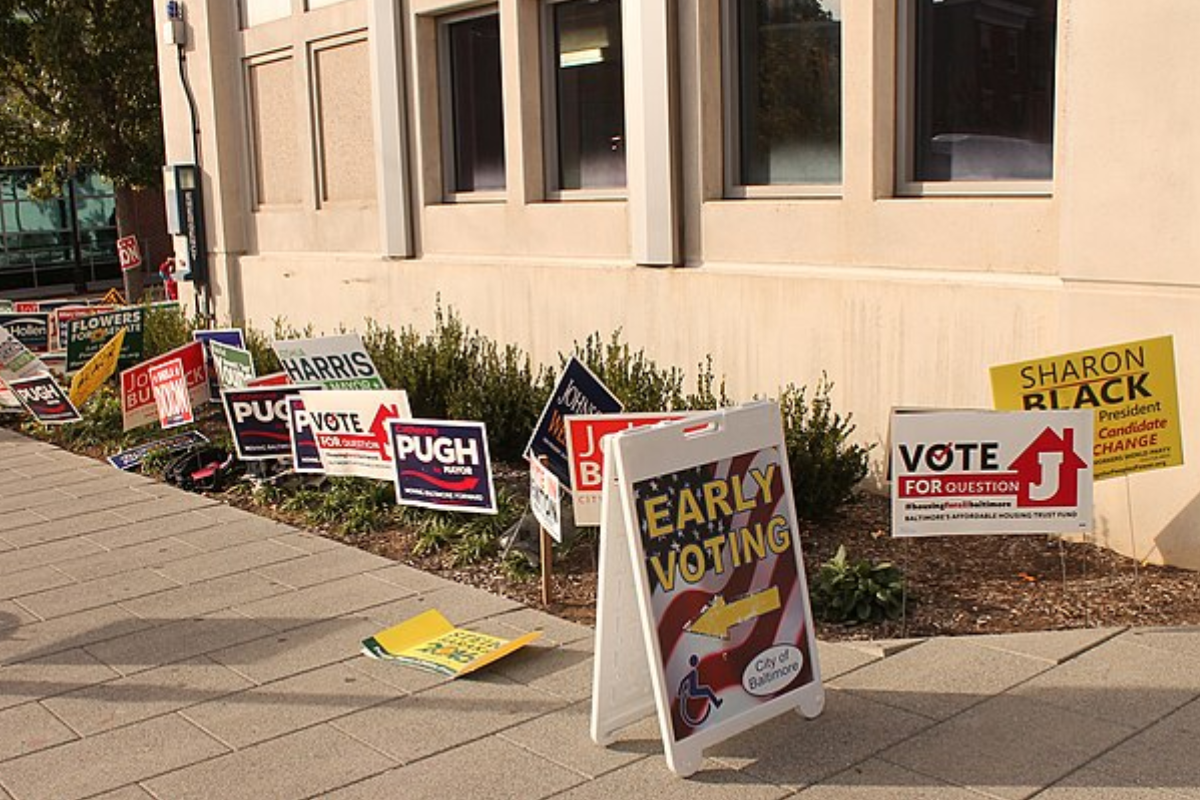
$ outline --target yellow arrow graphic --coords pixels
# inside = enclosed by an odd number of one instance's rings
[[[741,623],[780,609],[781,605],[778,587],[771,587],[757,593],[746,596],[731,603],[726,603],[722,595],[717,595],[701,614],[693,621],[688,629],[691,633],[725,639],[729,639],[729,629]]]

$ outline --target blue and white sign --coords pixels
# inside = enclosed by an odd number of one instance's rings
[[[208,443],[208,438],[198,431],[188,431],[176,435],[145,443],[113,455],[107,458],[108,462],[114,467],[121,470],[128,470],[138,467],[150,453],[155,452],[171,453],[189,449],[197,445]]]
[[[394,458],[397,499],[398,504],[452,511],[496,514],[497,508],[484,423],[434,420],[389,420],[388,429]]]
[[[225,412],[233,436],[238,456],[240,460],[265,460],[277,458],[290,458],[292,451],[287,398],[304,390],[311,390],[319,387],[288,385],[286,386],[226,390],[221,393]]]
[[[323,474],[325,470],[316,441],[314,429],[310,423],[303,399],[299,394],[287,398],[294,472],[298,473]]]
[[[571,481],[565,419],[566,415],[590,415],[616,413],[623,410],[623,404],[578,358],[572,357],[564,369],[530,439],[525,452],[526,460],[538,460],[569,490],[572,486]]]

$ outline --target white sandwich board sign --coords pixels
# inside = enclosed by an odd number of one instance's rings
[[[728,410],[696,414],[685,420],[629,430],[606,438],[597,629],[591,734],[597,744],[608,744],[618,730],[656,709],[668,765],[677,775],[691,775],[701,766],[704,749],[792,709],[812,718],[822,711],[824,699],[779,410],[776,404],[765,402]]]

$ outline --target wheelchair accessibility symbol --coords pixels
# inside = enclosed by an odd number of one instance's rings
[[[693,653],[689,658],[690,671],[680,683],[678,692],[680,716],[690,726],[694,728],[703,724],[709,717],[713,709],[720,707],[723,702],[709,686],[700,683],[698,672],[699,657]]]

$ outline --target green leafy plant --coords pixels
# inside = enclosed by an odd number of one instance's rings
[[[814,614],[827,622],[855,624],[897,619],[902,614],[906,598],[906,584],[901,570],[889,562],[875,563],[868,559],[850,559],[843,544],[833,558],[821,565],[811,584],[810,591]]]
[[[147,306],[145,310],[144,327],[144,355],[146,359],[153,358],[190,342],[195,325],[179,308],[169,307],[153,307]]]
[[[460,566],[477,563],[498,554],[500,535],[525,512],[525,501],[508,488],[501,488],[497,494],[498,513],[494,515],[451,513],[412,509],[410,518],[417,535],[414,553],[421,555],[448,550],[453,565]]]
[[[855,429],[850,415],[843,416],[834,410],[830,396],[833,385],[823,375],[809,401],[806,388],[789,385],[782,391],[779,399],[785,432],[785,442],[798,515],[805,519],[818,521],[828,519],[851,498],[855,487],[867,476],[870,448],[851,442],[850,437]]]
[[[718,384],[713,374],[711,355],[698,367],[696,392],[684,393],[685,373],[677,367],[663,368],[647,357],[644,350],[634,351],[627,342],[622,341],[622,331],[616,330],[606,342],[599,333],[590,334],[582,344],[575,342],[576,356],[625,404],[625,410],[631,412],[645,412],[713,409],[733,404],[726,394],[723,380]]]
[[[534,369],[528,356],[515,345],[503,346],[464,324],[453,310],[445,311],[437,307],[433,332],[422,335],[410,326],[399,331],[368,322],[363,341],[387,386],[406,390],[415,416],[483,421],[487,425],[490,454],[500,461],[518,461],[549,392],[552,378],[545,369]]]
[[[243,332],[247,349],[251,354],[257,375],[261,376],[271,374],[280,371],[282,367],[275,352],[271,346],[271,339],[261,331],[251,328],[246,328]]]

